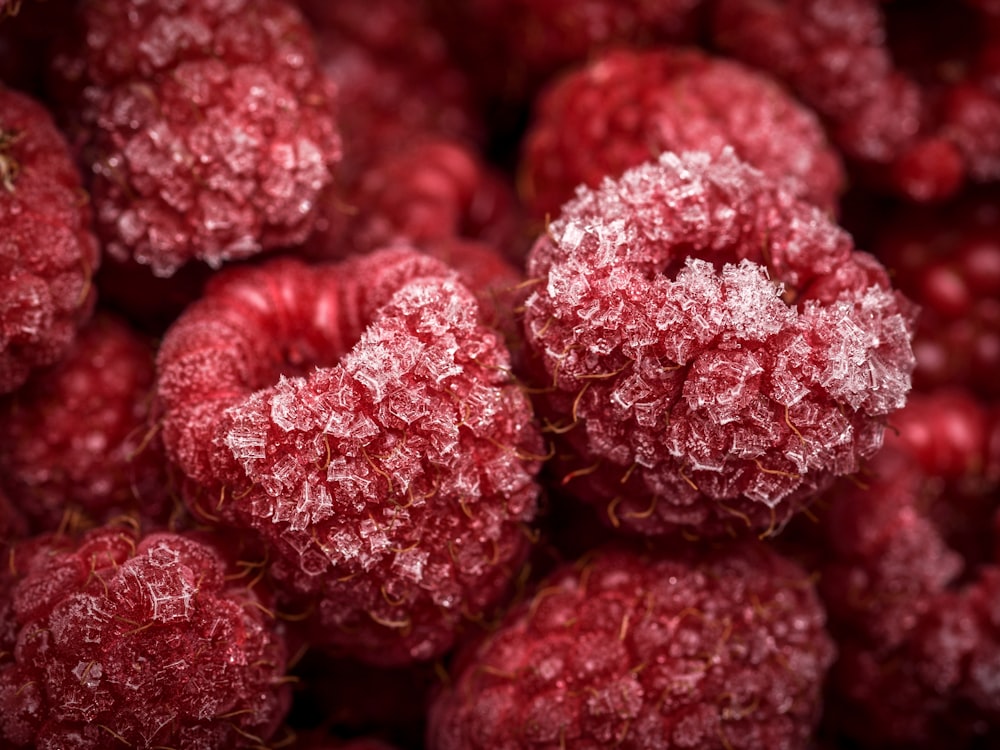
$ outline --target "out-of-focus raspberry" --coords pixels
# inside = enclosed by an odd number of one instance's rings
[[[982,678],[994,670],[1000,647],[1000,619],[993,611],[1000,574],[994,564],[991,520],[1000,504],[1000,480],[988,474],[989,412],[966,392],[945,391],[913,395],[908,405],[895,416],[884,447],[855,482],[838,485],[822,503],[830,507],[819,520],[827,556],[821,568],[820,587],[841,654],[832,672],[827,705],[828,727],[861,747],[881,748],[987,747],[999,737],[1000,689]]]
[[[165,457],[148,421],[154,378],[153,352],[151,346],[123,322],[108,315],[98,315],[83,329],[64,359],[54,367],[40,372],[24,387],[0,401],[0,482],[38,531],[56,529],[68,513],[80,512],[88,521],[101,523],[118,513],[134,512],[143,518],[165,520],[171,509],[162,465]]]
[[[819,718],[821,684],[835,651],[824,629],[825,616],[806,571],[760,544],[735,543],[715,549],[676,548],[670,556],[650,557],[620,548],[603,548],[548,577],[534,597],[510,613],[482,643],[457,657],[453,682],[431,707],[428,748],[442,750],[620,747],[629,750],[791,748],[804,747]]]
[[[537,242],[528,261],[527,277],[534,284],[525,309],[525,336],[538,368],[535,384],[546,429],[561,441],[551,466],[569,491],[602,507],[613,525],[653,534],[683,529],[708,535],[778,529],[836,475],[851,473],[880,446],[885,417],[904,403],[913,366],[910,305],[890,287],[885,271],[870,255],[855,251],[848,236],[814,207],[796,199],[726,150],[717,159],[704,154],[666,155],[594,190],[581,190]]]
[[[92,311],[95,298],[91,281],[99,260],[97,241],[91,232],[90,207],[64,140],[45,108],[30,98],[0,85],[0,393],[8,393],[23,384],[33,369],[56,362],[66,353],[77,333]]]
[[[259,268],[236,269],[211,281],[204,298],[190,308],[166,334],[158,359],[158,396],[163,409],[164,439],[170,456],[192,481],[186,499],[196,514],[260,535],[269,549],[270,570],[290,606],[313,606],[311,638],[374,664],[397,664],[433,658],[448,649],[464,616],[479,617],[502,595],[527,551],[525,524],[534,516],[540,440],[526,395],[511,380],[509,356],[496,332],[480,324],[474,297],[442,263],[410,249],[395,249],[360,257],[342,265],[309,267],[288,259]]]
[[[969,193],[956,201],[940,207],[901,207],[880,227],[873,249],[893,275],[896,285],[921,307],[913,346],[917,361],[913,384],[921,390],[951,385],[970,387],[986,398],[1000,397],[1000,382],[995,373],[1000,372],[1000,191],[992,188]]]
[[[137,539],[132,533],[105,527],[83,537],[77,544],[65,536],[38,537],[14,547],[1,575],[0,586],[6,593],[0,608],[0,729],[4,747],[49,750],[66,747],[100,750],[119,745],[137,748],[169,747],[214,750],[262,745],[274,734],[288,707],[289,691],[284,679],[285,647],[263,600],[243,581],[230,579],[226,561],[217,549],[193,538],[164,532]]]
[[[368,166],[387,150],[393,150],[416,134],[430,134],[478,144],[483,138],[483,125],[474,109],[469,80],[451,57],[447,44],[420,0],[299,0],[299,5],[314,24],[319,57],[325,74],[337,87],[338,119],[345,144],[345,159],[340,172],[344,184],[354,184]]]
[[[996,61],[1000,24],[956,3],[880,3],[876,0],[722,0],[714,6],[714,41],[727,53],[770,72],[783,80],[825,119],[833,141],[855,162],[872,182],[917,201],[937,200],[953,194],[967,180],[986,182],[1000,178],[1000,102]]]
[[[109,254],[119,259],[132,258],[151,267],[157,275],[169,276],[188,260],[199,259],[213,265],[302,241],[314,227],[318,197],[332,183],[332,169],[340,157],[340,143],[332,111],[334,90],[321,74],[309,29],[294,6],[277,0],[230,0],[208,3],[187,0],[166,4],[153,0],[101,0],[82,4],[77,32],[54,62],[62,114],[81,141],[82,157],[91,172],[97,223]]]
[[[625,46],[640,47],[693,41],[701,24],[701,0],[471,0],[462,3],[434,0],[439,20],[470,70],[481,93],[510,102],[524,102],[560,69],[585,62],[611,47]]]
[[[703,151],[716,155],[729,145],[740,158],[786,186],[787,191],[833,213],[844,186],[844,171],[817,118],[778,84],[741,64],[713,57],[693,48],[667,48],[643,52],[620,50],[603,55],[555,82],[542,94],[524,142],[519,187],[530,211],[537,219],[555,215],[580,184],[596,188],[605,176],[616,178],[625,170],[658,157],[662,152]]]

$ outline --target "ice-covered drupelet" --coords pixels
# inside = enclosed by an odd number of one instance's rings
[[[833,645],[824,628],[825,615],[806,571],[759,542],[738,542],[708,550],[681,544],[668,556],[645,555],[625,548],[605,547],[592,552],[575,565],[562,567],[543,582],[535,595],[511,612],[483,642],[458,654],[451,682],[431,708],[427,746],[429,750],[514,750],[622,748],[626,750],[733,750],[804,750],[820,715],[822,681],[834,655]]]
[[[265,600],[252,585],[253,573],[240,576],[217,547],[191,536],[160,532],[139,539],[133,531],[104,526],[77,540],[58,535],[38,536],[11,549],[0,577],[0,743],[5,748],[104,750],[113,747],[221,750],[265,745],[283,720],[291,696],[285,678],[286,646]]]
[[[52,364],[66,354],[80,327],[89,317],[95,300],[91,281],[99,260],[99,247],[91,229],[90,206],[65,140],[40,102],[0,84],[0,394],[11,392],[24,383],[33,369]]]
[[[309,28],[293,4],[274,0],[182,0],[166,3],[155,0],[97,0],[79,5],[74,31],[53,58],[55,100],[65,122],[82,146],[81,156],[90,174],[96,221],[107,252],[118,260],[133,259],[168,277],[187,261],[198,259],[213,266],[305,240],[316,222],[318,197],[330,184],[342,151],[333,112],[334,87],[322,76]]]
[[[164,440],[171,458],[190,479],[185,500],[200,517],[258,535],[267,547],[270,574],[279,582],[285,608],[309,613],[312,640],[373,663],[398,664],[436,657],[449,648],[463,619],[481,617],[504,592],[528,551],[524,526],[535,514],[541,441],[527,397],[509,375],[509,355],[497,332],[480,323],[475,297],[444,264],[412,249],[398,248],[363,256],[339,265],[309,266],[291,259],[228,272],[211,281],[203,298],[189,308],[166,334],[159,356],[158,396],[163,412]]]
[[[540,407],[546,430],[561,441],[552,465],[568,491],[603,507],[611,524],[651,535],[682,529],[707,536],[741,531],[774,532],[834,476],[856,471],[859,460],[879,448],[886,415],[903,405],[914,363],[910,346],[912,306],[891,289],[885,270],[871,256],[854,250],[849,236],[814,207],[799,201],[727,150],[714,158],[702,153],[668,154],[594,190],[581,189],[533,247],[526,273],[534,288],[525,305],[525,335],[535,362]]]

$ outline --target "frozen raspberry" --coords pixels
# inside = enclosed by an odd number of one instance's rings
[[[610,47],[660,45],[670,42],[693,41],[699,29],[701,0],[471,0],[458,4],[444,0],[435,0],[441,23],[471,70],[475,71],[477,84],[490,94],[508,102],[525,100],[561,69],[585,62]]]
[[[88,533],[78,544],[63,536],[40,537],[15,547],[1,577],[8,595],[0,609],[0,734],[4,747],[44,750],[123,747],[216,750],[261,746],[274,734],[288,707],[289,691],[283,676],[286,659],[284,643],[268,613],[267,605],[244,580],[233,580],[224,558],[210,544],[182,535],[161,532],[138,539],[131,533],[107,527]]]
[[[55,367],[39,372],[23,387],[0,402],[0,483],[38,530],[55,530],[68,513],[79,512],[91,521],[102,522],[117,514],[136,510],[144,518],[165,520],[171,508],[161,466],[163,458],[156,436],[150,433],[148,415],[154,380],[153,351],[149,343],[116,318],[99,314],[84,328],[64,359]]]
[[[268,546],[271,575],[278,580],[288,606],[313,606],[312,638],[370,662],[388,665],[433,658],[448,648],[463,617],[480,617],[504,591],[526,552],[527,536],[521,526],[534,515],[540,441],[526,396],[509,376],[509,356],[497,333],[478,322],[475,298],[441,263],[413,250],[395,249],[363,256],[344,264],[311,267],[287,259],[259,268],[236,269],[211,281],[204,298],[190,308],[166,334],[158,359],[158,394],[163,410],[164,439],[171,457],[192,481],[186,499],[197,514],[258,534]]]
[[[547,579],[534,598],[512,611],[486,640],[458,657],[453,682],[431,707],[428,747],[440,750],[621,747],[629,750],[803,748],[820,716],[820,686],[835,652],[824,628],[825,616],[806,572],[759,543],[736,543],[715,549],[676,548],[671,556],[650,557],[614,547],[601,549],[574,566],[564,567]]]
[[[344,184],[354,184],[367,167],[385,151],[394,149],[415,134],[433,134],[477,143],[483,138],[483,126],[473,107],[469,81],[451,57],[446,43],[421,2],[410,0],[299,0],[299,4],[315,26],[319,56],[324,72],[337,86],[338,115],[345,146],[345,159],[341,172]]]
[[[939,207],[902,207],[882,226],[873,249],[893,275],[897,287],[921,306],[913,345],[917,361],[914,385],[923,390],[952,384],[970,387],[989,398],[1000,398],[1000,384],[996,375],[1000,370],[1000,194],[995,188],[966,195],[958,201]]]
[[[512,259],[523,259],[525,249],[517,238],[519,223],[513,192],[504,179],[486,164],[474,150],[457,140],[424,134],[386,149],[368,165],[356,184],[327,199],[323,205],[323,222],[306,243],[303,252],[311,258],[342,259],[351,254],[369,252],[396,242],[405,242],[422,248],[461,237],[494,245]]]
[[[704,151],[716,155],[730,145],[740,158],[785,184],[786,190],[831,212],[836,210],[837,199],[845,184],[840,159],[828,144],[820,122],[779,85],[740,64],[709,56],[696,49],[667,48],[644,52],[620,50],[609,53],[556,81],[542,94],[523,146],[520,187],[530,211],[538,218],[557,214],[560,206],[572,197],[577,184],[596,188],[605,176],[617,178],[626,169],[646,162],[666,151]]]
[[[34,100],[0,85],[0,393],[7,393],[22,385],[32,369],[56,362],[66,353],[78,329],[91,313],[95,297],[90,281],[99,261],[97,242],[91,232],[90,207],[64,140],[45,109]]]
[[[1000,26],[958,3],[880,3],[876,0],[720,0],[714,7],[715,41],[724,51],[778,76],[825,119],[833,141],[877,183],[916,201],[936,200],[953,194],[967,179],[983,182],[1000,179],[1000,104],[996,58]]]
[[[309,30],[294,7],[279,0],[229,0],[225,2],[102,0],[83,4],[75,42],[54,61],[64,117],[81,133],[83,158],[91,172],[97,223],[109,254],[119,259],[132,258],[169,277],[187,260],[198,259],[214,265],[303,241],[314,225],[318,197],[332,182],[332,169],[340,157],[340,144],[332,113],[333,90],[320,71]]]
[[[525,306],[525,338],[541,372],[536,376],[542,413],[561,445],[551,465],[570,491],[605,508],[611,524],[646,533],[666,533],[681,528],[709,535],[750,530],[774,532],[835,476],[857,471],[859,461],[880,447],[885,416],[903,405],[912,366],[909,304],[890,288],[884,269],[869,255],[854,251],[849,237],[814,207],[797,200],[726,150],[717,159],[704,154],[666,155],[594,190],[581,190],[533,247],[526,274],[534,286]]]

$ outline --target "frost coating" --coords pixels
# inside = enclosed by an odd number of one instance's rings
[[[474,296],[440,263],[408,249],[379,252],[338,266],[312,267],[289,261],[224,274],[169,332],[160,353],[158,394],[164,409],[164,439],[172,458],[192,480],[185,500],[201,517],[256,531],[271,548],[271,574],[282,583],[288,607],[315,607],[315,639],[369,660],[388,664],[431,658],[448,648],[462,617],[484,612],[503,591],[526,552],[527,537],[520,526],[534,517],[540,440],[527,399],[509,377],[509,357],[496,332],[480,324]]]
[[[848,237],[814,208],[795,199],[726,150],[718,159],[700,153],[664,156],[594,190],[581,189],[532,250],[527,276],[538,281],[526,304],[525,331],[539,367],[539,382],[553,386],[539,398],[550,431],[560,436],[573,456],[557,464],[569,491],[606,506],[610,523],[657,534],[683,527],[708,535],[749,528],[773,531],[833,476],[850,473],[880,445],[883,417],[903,404],[912,368],[910,305],[890,288],[885,272],[871,256],[854,251]]]

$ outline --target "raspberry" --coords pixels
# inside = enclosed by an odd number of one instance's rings
[[[269,548],[271,575],[278,580],[286,600],[313,603],[312,638],[370,662],[388,665],[433,658],[449,647],[463,616],[479,617],[497,600],[526,553],[527,537],[521,528],[534,514],[540,441],[526,397],[510,379],[508,354],[496,333],[477,322],[475,299],[442,264],[413,250],[395,249],[363,256],[341,265],[309,267],[290,259],[213,278],[203,299],[190,308],[166,334],[158,359],[158,392],[164,415],[164,439],[170,456],[193,481],[186,498],[196,513],[260,535]]]
[[[63,113],[82,134],[84,159],[90,172],[98,227],[109,254],[118,259],[134,258],[162,276],[172,275],[184,262],[196,258],[213,266],[305,240],[315,223],[317,198],[332,182],[331,170],[340,157],[340,144],[332,114],[332,87],[322,78],[309,30],[295,8],[278,0],[232,0],[210,4],[188,0],[167,4],[152,0],[101,0],[84,4],[75,41],[54,63],[59,78]]]
[[[788,191],[833,213],[845,182],[840,160],[827,142],[820,122],[775,82],[737,63],[711,57],[695,49],[661,49],[644,52],[622,50],[611,52],[554,82],[540,97],[523,146],[520,186],[530,211],[538,218],[556,214],[580,183],[596,188],[604,176],[617,178],[626,169],[643,163],[666,151],[705,151],[715,155],[730,145],[740,158],[784,183]]]
[[[8,748],[109,748],[118,744],[136,748],[170,747],[211,750],[264,744],[279,725],[288,706],[289,691],[282,678],[286,660],[284,643],[266,613],[266,603],[244,582],[231,580],[223,557],[208,543],[177,534],[161,533],[138,538],[132,533],[107,527],[90,532],[77,543],[64,536],[38,537],[13,549],[10,570],[4,569],[5,606],[0,605],[0,737]]]
[[[926,3],[879,4],[878,0],[792,0],[783,3],[772,0],[720,0],[714,9],[715,42],[727,53],[779,77],[825,119],[833,141],[866,172],[871,181],[915,201],[937,200],[954,194],[966,180],[985,182],[1000,178],[1000,99],[996,98],[994,59],[998,27],[958,4]]]
[[[337,85],[339,121],[343,132],[346,157],[341,171],[343,184],[355,184],[370,164],[384,152],[422,132],[476,143],[483,138],[483,126],[472,105],[472,94],[468,80],[451,58],[445,41],[420,2],[409,0],[299,0],[299,4],[315,25],[319,57],[325,74]]]
[[[726,150],[717,159],[704,154],[666,155],[594,190],[582,189],[532,249],[527,275],[535,284],[525,306],[525,337],[537,363],[540,407],[562,449],[552,465],[569,491],[606,507],[611,524],[648,534],[682,530],[714,535],[749,529],[775,531],[836,475],[851,473],[881,445],[884,416],[903,405],[912,366],[909,304],[889,287],[885,272],[871,256],[853,250],[849,237],[811,205],[798,201]]]
[[[0,402],[0,420],[5,426],[0,438],[0,482],[38,530],[54,530],[69,512],[80,511],[92,521],[103,522],[116,514],[136,509],[146,518],[165,520],[171,506],[161,468],[162,454],[155,439],[149,440],[147,420],[154,378],[153,353],[150,345],[121,321],[107,315],[98,315],[83,329],[66,357],[56,367],[38,373],[27,385]]]
[[[89,207],[64,139],[43,107],[30,98],[0,85],[0,276],[0,393],[9,393],[23,384],[33,369],[56,362],[66,353],[78,329],[91,313],[95,298],[90,280],[99,260],[97,243],[92,233]]]
[[[676,547],[670,556],[651,557],[621,548],[603,548],[550,576],[532,599],[511,612],[481,644],[459,655],[453,682],[431,708],[428,745],[438,750],[490,748],[568,748],[622,747],[631,750],[683,748],[803,748],[819,718],[821,682],[835,652],[824,628],[824,613],[805,571],[759,543],[735,544],[698,552],[687,546]]]
[[[993,188],[967,194],[959,200],[941,207],[902,207],[883,223],[873,249],[894,275],[897,287],[921,306],[914,343],[917,365],[914,375],[914,386],[925,390],[947,385],[970,387],[989,399],[1000,397],[1000,388],[995,373],[1000,371],[1000,212],[997,208],[1000,192]]]

